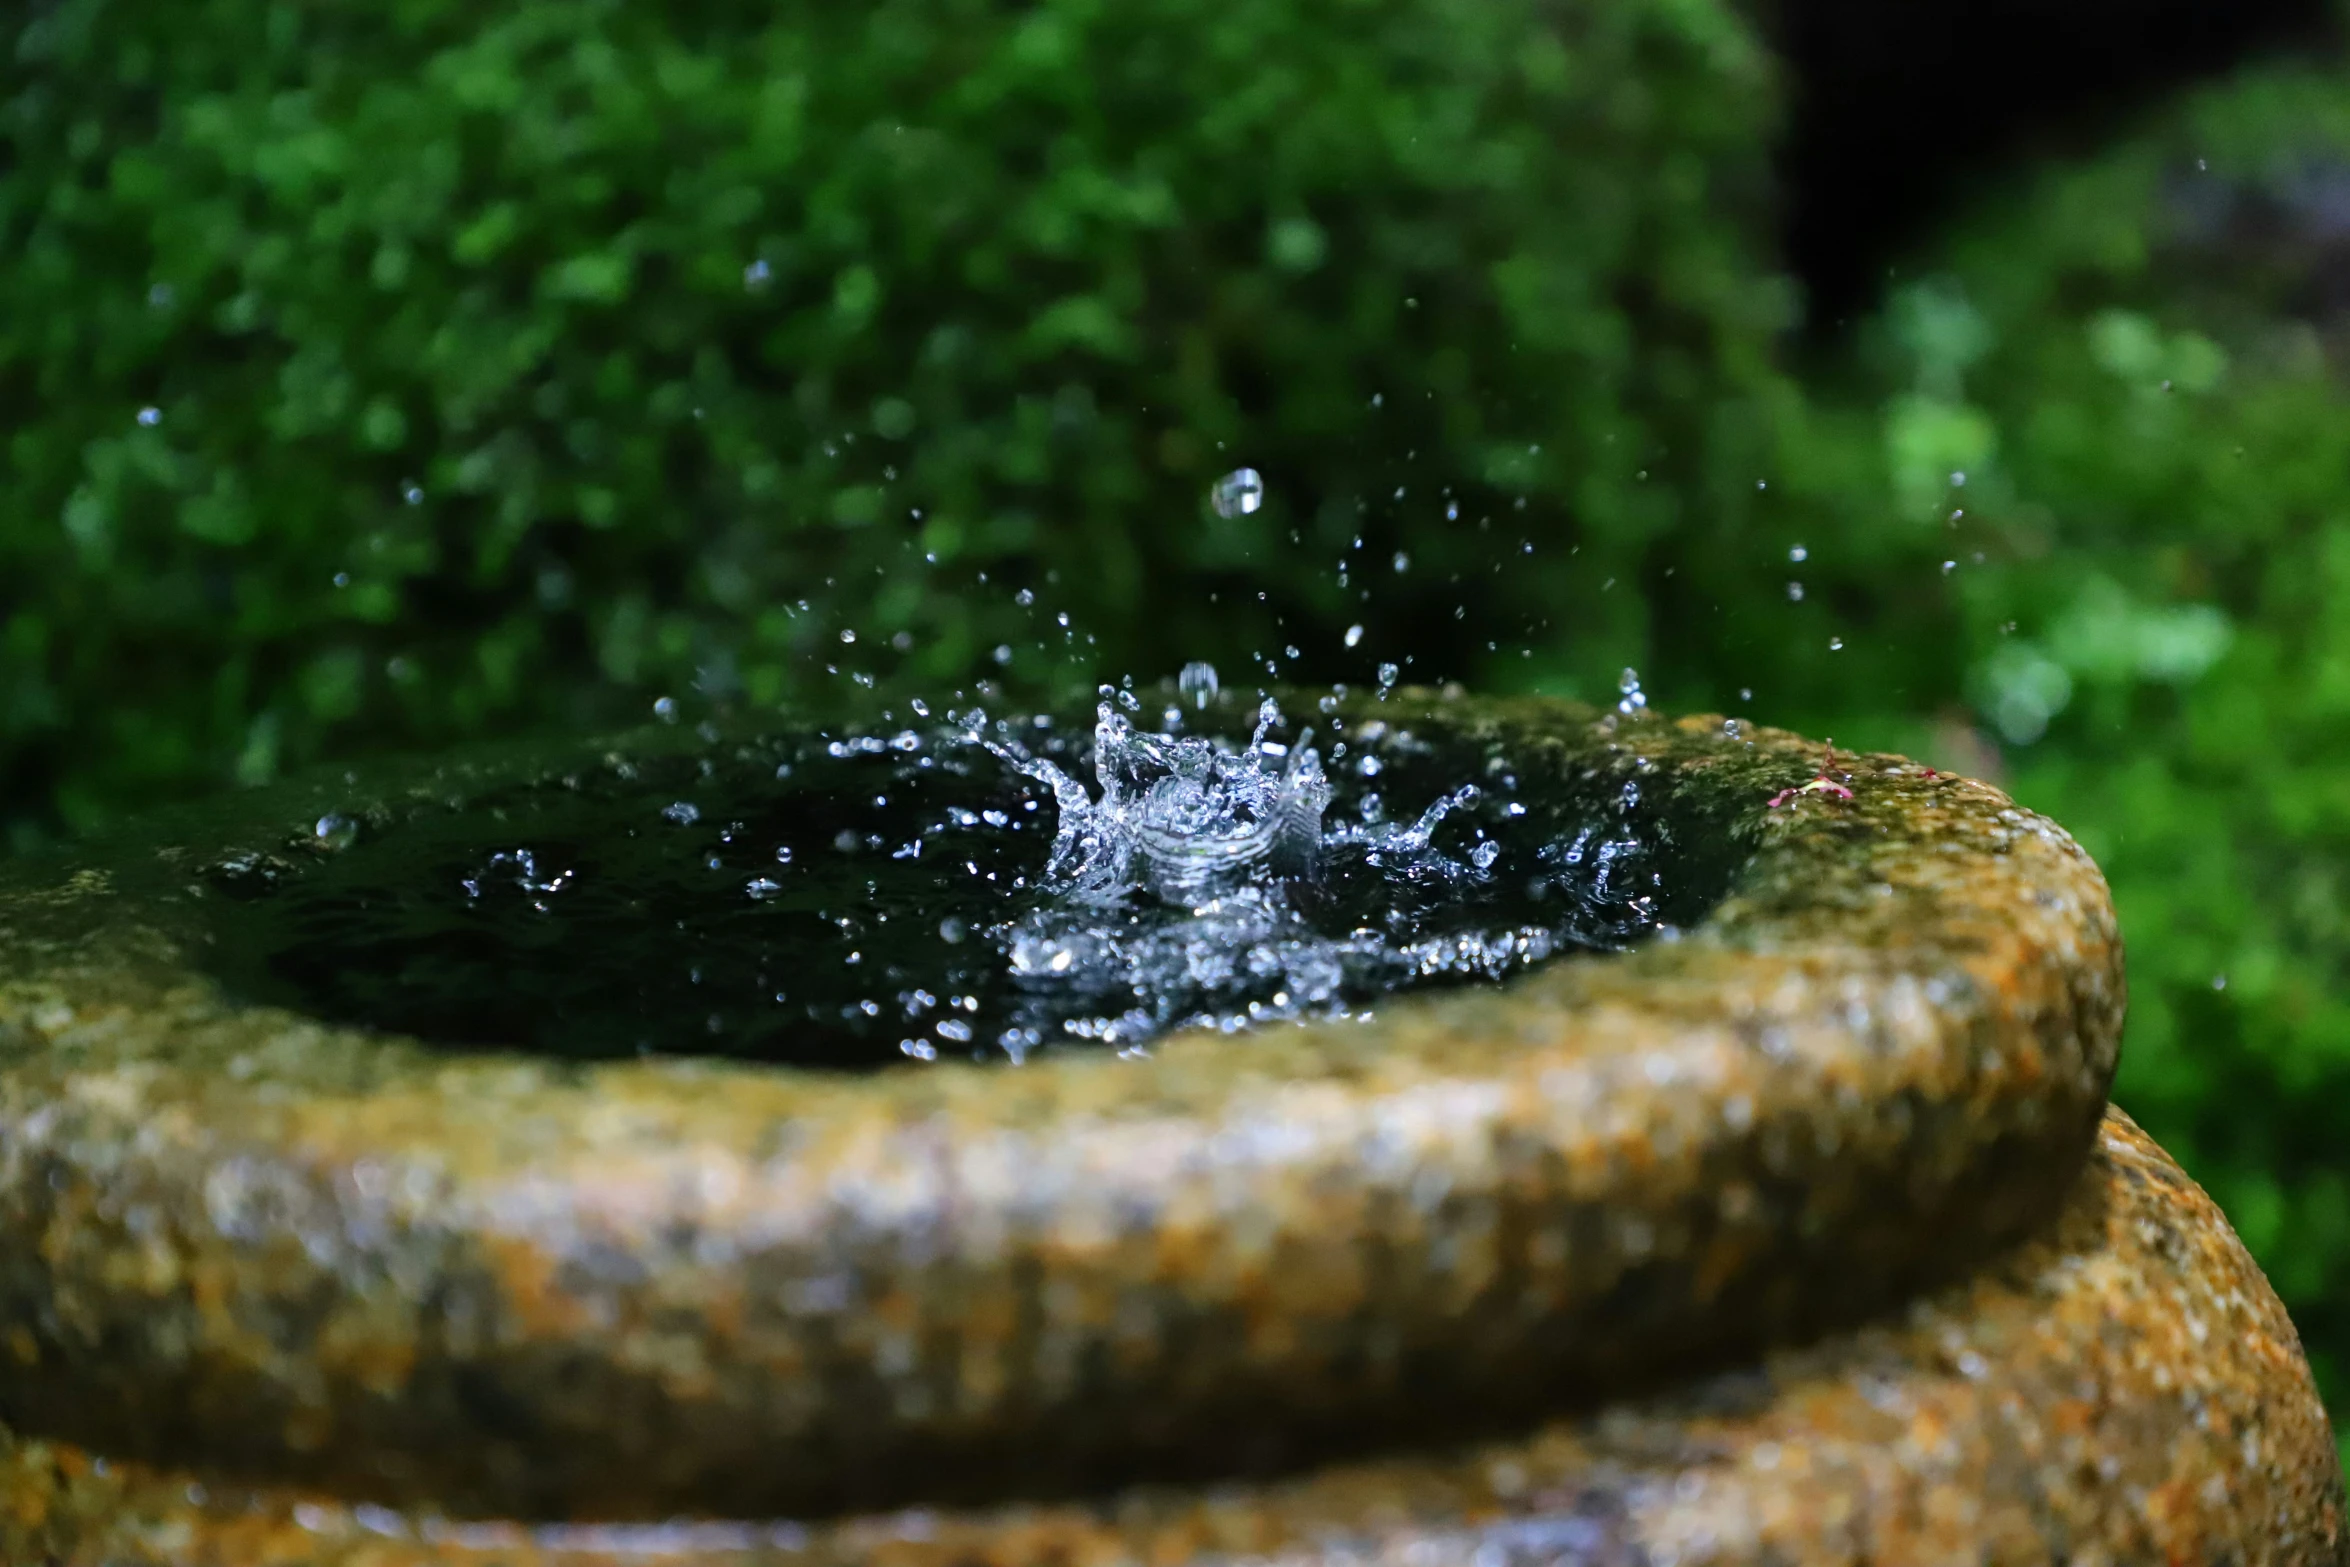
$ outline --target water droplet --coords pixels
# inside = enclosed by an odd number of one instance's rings
[[[743,279],[746,289],[756,290],[763,287],[771,280],[772,272],[769,263],[763,259],[757,259],[748,264],[743,270]]]
[[[1805,596],[1805,587],[1800,581],[1790,581],[1787,586],[1787,596],[1791,602],[1801,602]]]
[[[1410,558],[1407,552],[1398,551],[1394,556],[1392,563],[1394,571],[1400,574],[1408,572],[1411,564]]]
[[[2211,988],[2215,991],[2224,991],[2229,984],[2226,974],[2216,974],[2211,981]]]
[[[952,917],[942,919],[938,927],[938,933],[941,939],[950,944],[956,944],[965,940],[966,926],[962,920]]]
[[[1263,504],[1265,489],[1262,477],[1256,469],[1243,467],[1228,473],[1216,481],[1211,491],[1211,503],[1218,516],[1233,518],[1254,514]]]
[[[1399,678],[1400,673],[1399,666],[1392,662],[1384,662],[1378,666],[1377,675],[1379,684],[1383,690],[1393,687]]]
[[[839,641],[844,644],[854,644],[857,640],[857,635],[855,631],[850,629],[844,629],[839,634]]]
[[[143,426],[152,427],[160,423],[161,413],[159,408],[152,406],[147,406],[140,409],[137,413],[136,418],[138,423]]]
[[[1447,521],[1458,521],[1460,510],[1457,502],[1448,502],[1445,515]]]
[[[1357,624],[1349,627],[1345,634],[1344,639],[1345,646],[1352,648],[1358,645],[1362,639],[1365,629],[1362,625]]]
[[[1490,870],[1500,854],[1499,845],[1490,839],[1476,845],[1471,854],[1471,860],[1478,870],[1484,871]]]
[[[1952,488],[1963,488],[1967,482],[1967,474],[1963,471],[1953,471],[1950,476],[1949,483]]]
[[[1828,643],[1830,651],[1841,651],[1844,647],[1843,639],[1839,636],[1831,636]]]
[[[1948,575],[1955,571],[1957,563],[1955,560],[1945,560],[1942,564],[1941,569],[1943,574]]]
[[[673,723],[677,721],[677,705],[674,699],[666,695],[655,700],[652,706],[653,713],[664,722]]]
[[[319,847],[337,851],[346,848],[357,838],[358,826],[354,820],[338,813],[329,813],[318,818],[313,828],[314,840]]]
[[[1014,593],[1014,603],[1023,608],[1032,606],[1035,601],[1035,595],[1031,589],[1023,588]]]
[[[691,825],[699,821],[700,813],[698,807],[689,802],[679,801],[666,806],[661,813],[664,819],[680,825]]]
[[[1788,556],[1790,561],[1796,563],[1804,562],[1808,557],[1808,551],[1804,545],[1796,544],[1789,549]]]
[[[754,901],[765,901],[782,890],[782,884],[768,877],[761,877],[751,880],[746,887],[746,895]]]
[[[1213,665],[1204,661],[1196,661],[1185,664],[1178,677],[1178,689],[1198,709],[1205,709],[1220,692],[1220,679]]]
[[[404,488],[402,493],[404,502],[411,506],[420,505],[424,499],[424,492],[421,487],[411,483]]]
[[[1752,688],[1745,688],[1741,687],[1739,695],[1741,701],[1750,701],[1754,698]]]
[[[1648,706],[1648,700],[1641,688],[1639,675],[1634,668],[1626,667],[1621,673],[1619,680],[1619,689],[1622,695],[1617,707],[1621,713],[1629,715],[1642,711]]]

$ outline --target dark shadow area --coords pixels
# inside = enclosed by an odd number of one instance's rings
[[[1809,294],[1808,330],[1821,337],[1877,297],[1888,264],[1949,210],[1963,189],[1997,170],[2031,159],[2087,152],[2126,119],[2188,83],[2217,77],[2250,56],[2325,41],[2336,29],[2324,0],[2154,0],[2145,4],[2051,4],[2012,0],[1975,5],[1886,6],[1865,0],[1794,0],[1779,7],[1773,37],[1787,60],[1792,114],[1783,156],[1788,202],[1786,256]]]

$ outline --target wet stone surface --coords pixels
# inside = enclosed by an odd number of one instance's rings
[[[1830,1521],[1932,1469],[1914,1505],[2022,1519],[2041,1453],[2012,1445],[1934,1470],[1952,1421],[2048,1417],[2061,1377],[1976,1379],[1967,1367],[2079,1366],[2182,1321],[2184,1280],[2109,1342],[2081,1327],[2140,1280],[2208,1253],[2269,1359],[2165,1340],[2142,1385],[2229,1377],[2291,1430],[2322,1429],[2289,1328],[2200,1199],[2169,1176],[2077,1318],[2052,1316],[2093,1236],[2010,1290],[2001,1261],[2073,1224],[2111,1073],[2123,1006],[2118,935],[2101,877],[2064,833],[1981,785],[1731,722],[1401,694],[1329,719],[1445,737],[1438,758],[1497,756],[1582,812],[1638,792],[1638,841],[1689,847],[1628,925],[1543,914],[1566,952],[1493,985],[1440,984],[1240,1032],[1180,1027],[1126,1054],[1074,1035],[1008,1063],[911,1059],[896,1040],[779,1023],[746,1061],[513,1035],[493,1050],[336,1023],[327,1004],[265,1005],[216,947],[227,922],[338,902],[364,932],[371,843],[400,865],[454,867],[486,845],[434,837],[456,801],[521,806],[540,884],[544,818],[626,781],[663,832],[734,764],[774,779],[776,741],[660,731],[563,759],[491,757],[228,802],[0,889],[0,1421],[16,1434],[11,1518],[67,1559],[416,1560],[452,1554],[932,1561],[1275,1559],[1639,1560],[1743,1439],[1705,1399],[1740,1395],[1778,1454],[1823,1453],[1814,1484],[1745,1491],[1748,1512],[1810,1497]],[[1104,829],[1068,854],[1006,827],[1013,874],[1073,892],[1155,875],[1099,816],[1118,791],[994,730],[998,786],[1044,785],[1056,818]],[[1919,1403],[1915,1463],[1836,1354],[1879,1354],[1883,1377],[1927,1376],[1926,1331],[1884,1327],[1923,1300],[1951,1303],[1933,1333],[1988,1332],[1932,1362],[1936,1386],[2020,1389],[1998,1408]],[[1224,823],[1275,867],[1314,786],[1291,754]],[[1574,841],[1572,811],[1513,843],[1509,817],[1464,812],[1427,841],[1456,866]],[[1506,881],[1460,880],[1430,918],[1520,930],[1525,860]],[[2306,1544],[2336,1483],[2287,1443],[2267,1474]],[[2171,1474],[2152,1418],[2090,1431],[2131,1475]],[[1846,1560],[1732,1510],[1761,1546],[1721,1560]],[[1040,906],[1011,903],[964,932],[1009,960]],[[2176,1503],[2187,1539],[2249,1526],[2225,1497]],[[1486,1450],[1551,1478],[1515,1492],[1443,1455]],[[743,820],[746,855],[804,828],[814,809]],[[890,1071],[807,1070],[848,1037]],[[1203,905],[1150,892],[1116,907],[1160,921]],[[517,882],[492,927],[527,931],[538,914]],[[1612,1402],[1615,1414],[1536,1442],[1526,1432]],[[731,882],[747,861],[663,859]],[[1184,765],[1122,784],[1130,804]],[[1789,1344],[1830,1359],[1781,1373]]]

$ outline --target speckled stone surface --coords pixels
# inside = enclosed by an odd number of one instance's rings
[[[281,1490],[229,1492],[25,1439],[0,1445],[0,1553],[6,1560],[237,1567],[414,1567],[433,1562],[549,1567],[652,1561],[697,1567],[1129,1567],[1196,1562],[1274,1567],[1780,1567],[1793,1563],[2115,1567],[2132,1564],[2336,1567],[2349,1559],[2334,1446],[2291,1325],[2215,1207],[2123,1116],[2113,1112],[2059,1215],[2045,1231],[1979,1272],[1875,1324],[1541,1430],[1530,1438],[1441,1455],[1337,1466],[1303,1479],[1253,1487],[1137,1489],[1085,1504],[899,1513],[834,1522],[528,1526],[409,1514]]]
[[[1381,724],[1501,737],[1517,765],[1668,793],[1746,856],[1728,898],[1697,927],[1622,955],[1560,961],[1504,988],[1397,999],[1374,1022],[1171,1039],[1141,1062],[1065,1052],[1013,1072],[958,1065],[856,1078],[709,1062],[586,1066],[440,1049],[229,1001],[190,957],[187,883],[208,854],[300,838],[327,796],[283,790],[0,885],[0,1418],[20,1439],[0,1514],[28,1549],[83,1559],[412,1561],[463,1548],[587,1561],[655,1550],[883,1561],[1125,1560],[1423,1550],[1396,1560],[1663,1561],[1684,1522],[1763,1560],[1845,1560],[1823,1544],[1897,1506],[1953,1541],[1961,1502],[2010,1530],[2047,1487],[2169,1486],[2143,1388],[2083,1394],[2094,1479],[2042,1475],[2017,1423],[2057,1420],[2051,1365],[2070,1268],[2123,1340],[2178,1339],[2194,1278],[2218,1268],[2276,1352],[2264,1383],[2241,1350],[2170,1343],[2146,1375],[2235,1377],[2279,1409],[2273,1434],[2301,1540],[2315,1539],[2338,1480],[2288,1327],[2208,1208],[2144,1149],[2077,1185],[2104,1104],[2124,1004],[2118,936],[2101,877],[2062,831],[1981,785],[1732,723],[1416,695],[1377,708]],[[1834,1337],[2009,1256],[1933,1308],[1950,1332],[1993,1334],[1920,1409],[1956,1442],[1945,1475],[1880,1450],[1909,1425],[1869,1424],[1860,1355],[1894,1382],[1928,1376],[1917,1326]],[[1456,1460],[1367,1465],[1375,1453],[1457,1451],[1574,1409],[1646,1397],[1508,1458],[1529,1477],[1514,1500]],[[1778,1447],[1812,1465],[1817,1519],[1780,1518],[1748,1460]],[[1029,1510],[827,1526],[656,1525],[658,1518],[837,1518],[910,1505]],[[511,779],[517,762],[444,765],[383,787],[441,799]],[[2225,1495],[2180,1503],[2184,1540],[2242,1531]],[[1826,1333],[1825,1347],[1755,1377],[1753,1358]],[[2176,1272],[2174,1298],[2132,1301],[2127,1275]],[[2012,1392],[1994,1413],[1948,1402],[1977,1385]],[[2102,1228],[2127,1196],[2145,1216],[2130,1236]],[[2120,1540],[2113,1513],[2081,1523],[2083,1541]]]
[[[0,894],[0,1421],[123,1457],[320,1486],[386,1503],[522,1517],[759,1516],[1076,1493],[1126,1481],[1263,1471],[1434,1433],[1468,1435],[1855,1319],[1965,1268],[2045,1217],[2082,1158],[2106,1093],[2123,1006],[2118,936],[2101,876],[2065,833],[1989,789],[1886,756],[1834,760],[1847,789],[1766,803],[1828,762],[1816,745],[1736,724],[1426,697],[1378,709],[1392,729],[1445,724],[1505,733],[1523,767],[1599,768],[1694,798],[1753,852],[1728,901],[1680,940],[1547,968],[1505,989],[1399,1000],[1374,1022],[1169,1041],[1146,1062],[1066,1054],[1016,1072],[959,1066],[854,1079],[711,1063],[578,1068],[441,1051],[228,1002],[192,967],[134,874],[99,867]],[[278,796],[249,808],[295,825],[312,803]]]

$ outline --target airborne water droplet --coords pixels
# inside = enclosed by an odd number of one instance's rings
[[[1220,679],[1213,665],[1202,660],[1185,664],[1178,678],[1178,689],[1198,709],[1204,709],[1215,699],[1220,690]]]
[[[1621,713],[1628,715],[1642,711],[1648,706],[1647,699],[1641,688],[1639,677],[1635,669],[1626,666],[1619,677],[1619,689],[1623,696],[1617,706]]]
[[[1358,645],[1363,637],[1365,628],[1360,623],[1349,627],[1345,634],[1344,639],[1345,646],[1352,648]]]
[[[1265,489],[1262,477],[1256,469],[1243,467],[1228,473],[1216,481],[1211,491],[1211,504],[1218,515],[1227,518],[1251,515],[1259,510],[1263,502]]]
[[[1396,683],[1400,673],[1399,666],[1391,662],[1379,664],[1377,673],[1380,686],[1384,689],[1392,687]]]
[[[358,824],[351,819],[338,813],[330,813],[319,817],[314,826],[314,839],[320,847],[331,850],[340,850],[349,846],[357,838]]]

